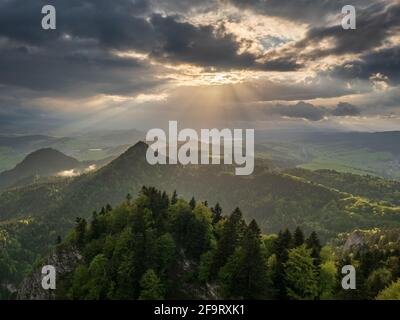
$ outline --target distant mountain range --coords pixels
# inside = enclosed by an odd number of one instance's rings
[[[321,169],[328,169],[359,174],[368,174],[386,178],[400,180],[400,131],[370,133],[366,132],[324,132],[269,130],[270,131],[256,130],[256,153],[259,158],[269,160],[276,165],[282,168],[289,168],[297,166],[312,170]],[[100,130],[96,132],[83,133],[69,137],[53,137],[41,135],[21,136],[0,136],[0,172],[11,169],[31,152],[44,148],[52,148],[69,155],[80,161],[102,161],[106,163],[120,155],[136,142],[144,139],[145,133],[133,129],[131,130]]]
[[[0,172],[12,169],[15,165],[23,160],[28,154],[43,148],[50,148],[58,150],[75,158],[80,161],[97,161],[106,159],[110,160],[118,156],[125,151],[131,145],[144,138],[144,135],[141,131],[134,130],[108,130],[85,133],[68,137],[54,137],[42,135],[0,135]]]

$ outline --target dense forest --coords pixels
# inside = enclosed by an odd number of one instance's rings
[[[129,193],[124,202],[113,208],[107,206],[92,214],[90,221],[77,217],[75,226],[62,243],[58,244],[55,251],[64,254],[73,253],[80,257],[72,266],[70,271],[62,274],[54,298],[62,299],[260,299],[316,300],[321,299],[399,299],[400,252],[399,231],[384,232],[377,229],[355,233],[364,240],[353,246],[340,243],[350,235],[342,235],[329,245],[322,245],[316,232],[305,235],[300,227],[292,231],[285,229],[276,234],[262,234],[256,220],[246,223],[238,207],[226,216],[218,202],[213,208],[206,202],[197,202],[193,197],[189,202],[179,198],[175,191],[171,196],[152,187],[143,187],[138,197],[133,201]],[[352,264],[357,268],[357,290],[344,290],[341,286],[341,266]],[[21,297],[28,294],[33,292],[21,292]]]

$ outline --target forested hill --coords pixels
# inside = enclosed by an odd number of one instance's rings
[[[357,227],[389,227],[400,226],[400,209],[389,205],[379,205],[366,199],[355,197],[289,174],[274,172],[264,167],[257,167],[254,174],[250,177],[234,176],[232,166],[216,165],[210,166],[148,165],[145,156],[148,145],[142,143],[138,143],[108,165],[93,173],[83,175],[68,182],[32,186],[15,191],[7,192],[0,196],[0,220],[32,217],[39,219],[45,216],[47,220],[54,218],[56,224],[63,222],[70,225],[76,216],[87,217],[88,213],[107,204],[115,205],[123,200],[127,193],[137,194],[143,185],[151,185],[171,193],[175,190],[186,199],[194,195],[199,199],[207,199],[212,203],[220,202],[227,210],[233,210],[237,205],[244,210],[247,219],[256,219],[264,232],[276,232],[285,227],[293,228],[300,224],[306,231],[315,230],[325,239],[335,236],[339,232],[350,231]]]
[[[13,186],[22,180],[36,176],[52,176],[62,171],[74,169],[80,165],[79,161],[56,150],[49,148],[41,149],[27,155],[23,161],[16,165],[14,169],[0,173],[0,190]]]
[[[134,201],[130,195],[113,210],[110,206],[99,212],[93,212],[91,222],[78,217],[75,226],[68,236],[46,260],[57,267],[57,290],[50,295],[41,288],[40,269],[36,270],[31,276],[25,279],[18,293],[20,299],[188,299],[289,299],[294,300],[313,299],[395,299],[400,275],[400,249],[398,240],[399,230],[388,232],[379,230],[359,231],[343,236],[345,243],[338,246],[322,246],[316,233],[304,234],[301,228],[296,228],[293,233],[286,229],[275,235],[262,235],[255,219],[246,223],[239,208],[223,216],[223,208],[218,204],[210,208],[207,202],[199,202],[193,198],[188,202],[178,197],[176,193],[170,195],[150,187],[143,187],[138,197]],[[341,267],[346,264],[357,265],[357,289],[346,291],[341,288]]]

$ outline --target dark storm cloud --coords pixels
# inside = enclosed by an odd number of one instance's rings
[[[312,26],[307,32],[304,38],[291,44],[284,48],[269,52],[267,57],[269,60],[280,59],[287,60],[292,59],[296,59],[297,63],[307,65],[308,62],[315,61],[328,56],[342,56],[348,54],[358,54],[363,55],[363,60],[368,60],[367,64],[376,69],[388,69],[395,65],[394,60],[398,54],[391,49],[386,51],[384,50],[378,54],[373,51],[385,44],[390,36],[397,35],[400,31],[400,2],[396,1],[379,1],[361,9],[357,8],[357,28],[354,30],[343,30],[340,22],[327,26],[323,25],[317,26]],[[356,68],[348,70],[343,70],[343,73],[356,74],[367,68],[361,68],[363,63],[351,62]],[[385,67],[385,63],[383,59],[393,59],[386,65],[391,67]]]
[[[140,42],[144,36],[142,31],[148,27],[144,20],[137,16],[148,12],[148,2],[144,0],[118,0],[114,1],[102,0],[71,0],[67,1],[61,0],[55,0],[49,1],[43,0],[35,1],[11,0],[0,3],[0,34],[11,39],[28,43],[28,44],[37,45],[43,44],[58,38],[65,33],[71,33],[84,38],[86,37],[99,40],[101,43],[111,45],[119,43],[119,39],[124,40],[127,38],[132,42]],[[45,4],[50,4],[55,6],[57,10],[57,29],[49,32],[44,32],[41,26],[41,9]]]
[[[19,44],[43,48],[47,49],[53,41],[58,41],[67,35],[71,37],[70,42],[86,39],[94,41],[101,50],[133,50],[143,53],[150,54],[154,58],[175,63],[188,63],[205,67],[214,67],[222,69],[252,69],[282,71],[298,69],[298,65],[289,59],[274,59],[265,63],[255,62],[259,57],[249,53],[237,53],[242,45],[233,35],[226,32],[223,27],[207,26],[195,26],[188,22],[180,21],[179,16],[163,16],[151,12],[148,2],[141,0],[131,1],[127,0],[109,1],[103,0],[99,1],[91,0],[76,1],[53,0],[52,4],[57,8],[57,30],[45,32],[40,28],[40,9],[45,2],[41,1],[35,2],[20,0],[13,0],[0,4],[0,35]]]
[[[247,69],[273,71],[295,71],[303,67],[304,60],[317,58],[325,55],[361,52],[378,45],[399,26],[399,5],[384,7],[385,1],[379,1],[373,6],[371,1],[353,1],[353,4],[363,9],[358,12],[358,30],[346,31],[337,26],[311,28],[305,39],[296,43],[286,54],[270,54],[266,57],[258,56],[248,52],[238,53],[242,45],[235,36],[226,32],[222,26],[198,26],[181,20],[179,16],[166,16],[154,13],[155,8],[166,8],[173,7],[188,11],[194,8],[201,10],[217,5],[217,1],[191,1],[183,2],[179,0],[164,1],[124,0],[111,1],[105,0],[54,0],[49,3],[57,7],[57,31],[44,32],[40,27],[41,7],[49,1],[10,0],[0,2],[0,35],[22,46],[30,46],[48,49],[52,42],[59,41],[67,34],[71,37],[70,42],[77,42],[84,39],[93,41],[99,50],[133,50],[148,54],[157,59],[174,63],[189,63],[200,66],[224,69]],[[286,0],[230,0],[234,5],[255,8],[268,15],[276,15],[292,19],[310,19],[314,16],[324,17],[333,13],[338,14],[345,1],[311,0],[290,1]],[[317,44],[327,38],[334,38],[335,47],[325,50],[317,49],[303,55],[301,51],[311,44]],[[297,56],[305,58],[300,63]]]
[[[155,40],[152,43],[153,45],[151,53],[152,57],[164,61],[179,63],[187,63],[205,67],[214,67],[222,69],[247,69],[277,71],[290,71],[298,69],[300,67],[296,62],[289,58],[276,59],[262,63],[256,61],[259,57],[249,53],[238,53],[241,43],[231,34],[227,33],[223,26],[217,28],[209,25],[205,26],[195,26],[187,22],[178,22],[175,17],[164,17],[160,15],[152,15],[150,22],[152,26]]]
[[[261,13],[270,16],[274,16],[284,18],[293,21],[299,21],[307,23],[324,23],[326,18],[329,16],[338,15],[341,11],[343,6],[351,4],[359,8],[363,8],[371,4],[378,2],[383,2],[386,0],[354,0],[350,1],[344,0],[282,0],[223,0],[241,8],[250,9],[257,13]]]
[[[172,17],[163,17],[159,15],[153,15],[151,22],[155,35],[156,33],[157,41],[152,51],[152,56],[157,58],[164,59],[169,61],[184,62],[205,66],[217,66],[223,68],[248,68],[254,66],[256,57],[249,53],[237,54],[240,45],[233,36],[224,32],[224,30],[216,30],[211,26],[193,26],[192,24],[184,22],[178,22]]]
[[[148,1],[140,0],[129,1],[125,0],[110,1],[104,0],[34,1],[11,0],[0,2],[0,84],[8,86],[18,86],[33,90],[46,91],[46,95],[65,95],[86,96],[98,94],[133,94],[149,90],[161,83],[149,66],[135,60],[116,56],[111,53],[112,49],[122,47],[124,41],[140,46],[147,40],[146,35],[149,24],[142,18],[133,16],[148,13]],[[57,10],[57,30],[46,31],[41,28],[41,7],[49,3],[55,5]]]
[[[390,48],[386,48],[378,51],[370,52],[361,56],[360,59],[353,61],[349,61],[339,66],[334,67],[331,71],[331,75],[335,77],[348,80],[357,79],[366,80],[370,79],[373,74],[381,74],[387,77],[388,82],[392,84],[396,84],[400,83],[400,46]]]
[[[84,50],[80,49],[73,45],[57,44],[55,43],[44,50],[40,49],[35,50],[25,46],[11,47],[0,51],[0,83],[5,85],[21,87],[39,91],[45,91],[46,95],[76,95],[111,94],[118,95],[133,94],[150,89],[162,83],[152,75],[150,68],[132,59],[122,58],[110,54],[106,51],[98,50],[88,45]],[[133,78],[132,73],[136,74]]]
[[[306,54],[311,58],[314,59],[330,55],[341,55],[351,53],[360,53],[380,46],[389,35],[394,35],[400,31],[400,2],[389,6],[384,6],[381,2],[362,10],[357,11],[357,28],[354,30],[343,30],[341,24],[328,27],[311,28],[304,39],[298,42],[294,47],[298,50],[305,49],[311,45],[316,45],[320,43],[325,39],[334,45],[326,49],[322,48],[315,49],[310,54]]]

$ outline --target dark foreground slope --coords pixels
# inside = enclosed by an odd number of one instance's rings
[[[18,293],[19,299],[76,299],[80,300],[131,299],[287,299],[295,300],[336,299],[396,299],[396,283],[400,276],[400,259],[399,230],[384,231],[380,230],[359,230],[339,236],[335,245],[322,247],[316,233],[304,234],[300,227],[293,234],[285,229],[277,235],[266,235],[261,233],[256,221],[245,222],[239,209],[235,209],[229,216],[221,216],[221,206],[210,207],[204,202],[186,201],[149,187],[143,187],[138,197],[134,201],[129,197],[114,209],[109,208],[93,215],[90,222],[80,218],[67,237],[39,266],[32,275],[24,279]],[[57,289],[49,293],[41,288],[40,268],[41,264],[51,264],[57,268]],[[341,286],[341,267],[346,264],[357,266],[357,290],[343,290]]]

